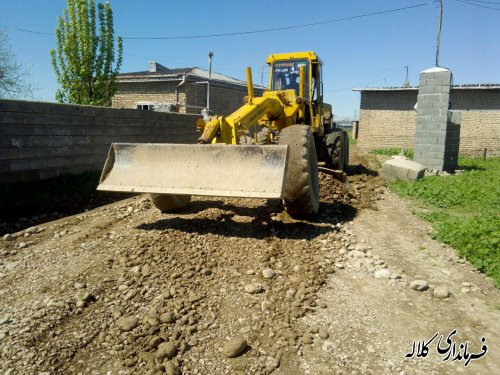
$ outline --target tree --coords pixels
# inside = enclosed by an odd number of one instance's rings
[[[99,3],[96,23],[96,9],[94,0],[67,0],[67,6],[63,17],[59,17],[56,33],[57,50],[52,49],[50,52],[53,66],[60,86],[56,94],[58,102],[110,106],[112,97],[116,91],[116,78],[122,62],[122,52],[123,42],[121,37],[116,38],[118,50],[115,66],[115,44],[113,24],[113,14],[109,2]]]
[[[27,96],[31,96],[33,92],[34,88],[32,84],[28,82],[29,75],[17,61],[9,45],[7,36],[0,30],[0,98]]]

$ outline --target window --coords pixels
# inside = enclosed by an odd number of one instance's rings
[[[150,103],[146,103],[142,104],[143,103],[136,105],[136,109],[141,110],[148,110],[152,111],[156,109],[155,108],[154,104]]]
[[[305,95],[307,99],[309,96],[309,62],[306,60],[284,60],[275,62],[272,67],[273,80],[272,83],[272,90],[277,90],[294,89],[298,96],[299,84],[299,78],[300,66],[304,66],[305,70]]]

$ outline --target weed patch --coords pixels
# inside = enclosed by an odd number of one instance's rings
[[[352,136],[352,130],[347,130],[349,142],[349,145],[356,146],[357,144],[357,139],[354,139]]]
[[[373,154],[374,154],[390,156],[398,155],[402,152],[400,148],[384,148],[382,149],[376,149],[369,152]],[[413,159],[414,153],[413,149],[404,149],[404,156],[405,156],[410,159]]]
[[[462,175],[440,176],[427,177],[415,182],[398,181],[390,185],[392,190],[403,196],[414,198],[418,203],[415,212],[418,216],[432,223],[435,239],[448,244],[457,250],[459,254],[465,257],[481,271],[493,278],[497,287],[500,287],[500,158],[494,158],[483,161],[479,159],[461,159],[459,161],[460,168],[465,170]]]

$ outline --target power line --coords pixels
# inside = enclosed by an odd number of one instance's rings
[[[245,35],[292,29],[310,27],[331,23],[351,20],[401,11],[426,6],[432,4],[439,0],[432,0],[432,1],[409,6],[381,11],[363,14],[340,18],[305,24],[292,25],[274,28],[263,29],[247,31],[225,33],[200,35],[160,37],[123,37],[124,40],[162,40],[185,39],[210,38],[215,37],[230,36]],[[18,31],[42,35],[52,36],[56,35],[53,33],[45,32],[20,28],[12,27],[4,25],[0,25],[2,27]]]
[[[19,28],[12,27],[4,25],[0,25],[0,27],[1,27],[5,28],[22,32],[24,32],[36,34],[51,36],[55,36],[55,33],[44,32],[32,30],[30,30]]]
[[[495,10],[500,11],[500,8],[496,8],[489,6],[483,5],[476,3],[470,2],[471,0],[466,1],[464,0],[454,0],[465,4],[466,4],[478,7],[480,7]]]
[[[500,5],[500,2],[489,1],[473,0],[467,0],[470,2],[484,3],[487,4],[495,4]]]
[[[123,40],[161,40],[184,39],[190,39],[207,38],[227,36],[246,35],[251,34],[285,30],[308,27],[343,21],[390,13],[429,5],[435,3],[437,0],[405,7],[386,10],[347,17],[334,19],[311,23],[285,26],[281,27],[263,29],[247,31],[212,34],[181,36],[153,37],[124,37]]]

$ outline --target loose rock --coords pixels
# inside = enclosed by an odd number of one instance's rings
[[[157,349],[160,344],[164,341],[162,337],[158,336],[153,336],[149,341],[148,345],[153,349]]]
[[[385,269],[380,269],[375,271],[374,276],[375,278],[379,278],[388,279],[391,277],[391,272],[387,269],[383,268]]]
[[[163,364],[166,374],[169,375],[181,375],[181,371],[180,368],[170,361]]]
[[[417,291],[423,291],[427,290],[429,286],[428,285],[427,281],[423,280],[415,280],[410,283],[410,288]]]
[[[135,316],[129,316],[127,317],[123,317],[118,319],[116,323],[118,327],[121,331],[126,332],[130,331],[135,328],[138,324],[139,323],[139,319]]]
[[[390,277],[390,279],[397,280],[401,279],[402,278],[401,274],[397,272],[393,272]]]
[[[175,318],[174,314],[170,312],[167,312],[160,315],[160,321],[163,323],[173,323],[175,322]]]
[[[328,339],[329,337],[329,332],[325,329],[321,328],[320,330],[319,328],[319,336],[323,339]]]
[[[280,363],[278,359],[273,357],[268,356],[265,361],[265,366],[267,371],[271,371],[277,368],[277,366],[278,368]]]
[[[262,271],[263,278],[264,277],[266,279],[270,279],[274,277],[275,276],[275,272],[270,268],[267,268]]]
[[[450,292],[447,286],[440,286],[435,288],[433,293],[434,297],[439,298],[447,298],[450,296]]]
[[[351,257],[358,258],[362,258],[366,257],[366,254],[364,252],[357,250],[353,250],[349,253]]]
[[[244,289],[246,293],[252,294],[256,294],[260,293],[264,291],[264,289],[261,285],[256,283],[251,283],[253,284],[249,284],[245,285]]]
[[[159,345],[156,353],[156,357],[161,361],[166,358],[168,359],[172,359],[177,353],[177,349],[175,345],[175,343],[168,341],[170,342],[164,342]]]
[[[80,301],[86,302],[93,298],[92,294],[86,291],[81,291],[75,294],[75,299],[77,302]]]
[[[309,345],[313,343],[313,336],[311,334],[307,333],[305,333],[302,338],[302,342],[307,345]]]
[[[236,336],[225,344],[223,348],[223,353],[226,357],[231,358],[237,357],[239,356],[247,349],[248,345],[247,341],[241,336]]]
[[[325,269],[325,273],[330,274],[336,273],[335,272],[335,271],[333,267],[326,267]]]

